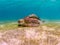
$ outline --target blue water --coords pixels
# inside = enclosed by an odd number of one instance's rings
[[[54,20],[60,20],[60,0],[0,0],[0,21],[12,21],[10,20],[15,21],[16,20],[17,22],[17,20],[25,17],[29,15],[30,14],[35,14],[41,18],[41,19]]]

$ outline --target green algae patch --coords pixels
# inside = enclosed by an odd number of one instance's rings
[[[12,29],[16,29],[18,24],[17,23],[15,24],[11,23],[8,23],[4,24],[0,24],[0,30],[7,30]]]

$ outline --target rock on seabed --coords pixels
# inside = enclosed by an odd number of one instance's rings
[[[20,28],[16,30],[9,30],[4,32],[0,32],[0,45],[60,45],[60,35],[57,35],[55,34],[51,31],[43,30],[39,27],[38,29],[38,27],[36,28],[32,27],[34,28],[28,28],[24,27],[26,28]],[[56,33],[58,33],[57,31]],[[60,33],[60,32],[59,31],[59,33]]]

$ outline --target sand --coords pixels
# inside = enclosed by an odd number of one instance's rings
[[[37,27],[22,27],[15,29],[14,29],[10,30],[12,29],[4,31],[0,31],[0,45],[60,45],[60,31],[59,30],[55,30],[55,28],[53,28],[46,26],[41,26]]]

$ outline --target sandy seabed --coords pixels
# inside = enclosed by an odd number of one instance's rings
[[[0,45],[60,45],[60,31],[59,30],[57,31],[53,28],[45,27],[47,26],[44,26],[40,27],[26,27],[22,28],[24,27],[13,30],[9,30],[2,32],[4,31],[0,31]]]

